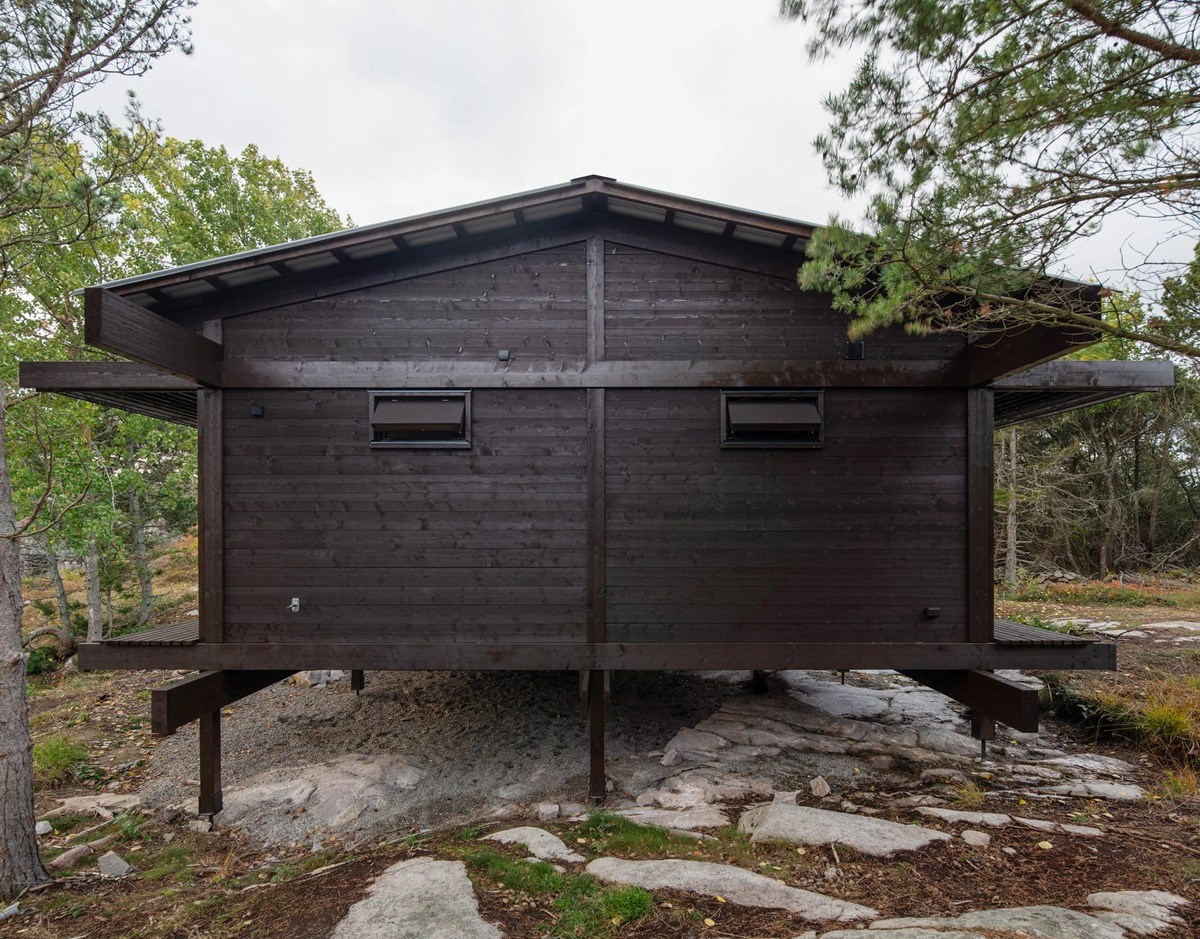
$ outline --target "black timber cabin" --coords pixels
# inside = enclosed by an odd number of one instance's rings
[[[123,361],[22,364],[21,383],[199,428],[200,620],[80,646],[79,662],[86,669],[194,669],[201,673],[154,692],[151,717],[157,734],[200,720],[201,813],[220,810],[220,708],[300,669],[347,668],[360,689],[363,670],[579,670],[591,732],[590,795],[604,796],[604,673],[625,669],[897,669],[971,707],[976,735],[987,740],[996,722],[1036,730],[1037,696],[993,670],[1114,668],[1115,647],[996,620],[993,605],[993,428],[1172,383],[1169,363],[1052,361],[1097,339],[1092,330],[1026,326],[976,337],[885,329],[854,343],[826,296],[801,290],[795,281],[812,225],[587,176],[536,191],[294,242],[85,288],[86,341]],[[1097,304],[1098,288],[1073,285]]]

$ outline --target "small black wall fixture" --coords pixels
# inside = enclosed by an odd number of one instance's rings
[[[250,415],[255,418],[260,418],[264,416],[265,410],[264,405],[260,403],[252,403],[250,406]]]
[[[865,342],[862,340],[848,340],[846,344],[846,360],[861,360],[865,359]]]

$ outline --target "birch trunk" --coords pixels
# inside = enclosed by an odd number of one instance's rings
[[[56,551],[48,537],[43,536],[41,542],[48,564],[49,571],[54,588],[59,618],[64,635],[69,638],[73,633],[73,628],[68,599],[63,580]]]
[[[14,503],[5,450],[6,398],[0,387],[0,898],[11,899],[24,890],[49,879],[40,859],[35,832],[32,750],[27,710],[24,658],[22,654],[21,635],[22,598],[20,588],[20,554]]]

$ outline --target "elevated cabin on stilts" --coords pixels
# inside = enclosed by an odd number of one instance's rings
[[[1037,729],[1037,697],[992,670],[1114,668],[1115,647],[996,620],[993,607],[993,431],[996,426],[1172,384],[1169,363],[1050,361],[1096,340],[1094,330],[1028,326],[969,339],[958,332],[917,336],[890,327],[854,343],[827,297],[799,289],[795,277],[813,226],[588,176],[532,192],[253,251],[85,289],[87,342],[129,361],[22,364],[21,383],[198,427],[200,474],[200,620],[81,646],[80,666],[90,669],[193,669],[199,672],[152,695],[153,727],[160,734],[200,720],[202,813],[220,810],[220,708],[300,669],[362,669],[579,670],[591,729],[590,795],[604,796],[604,676],[619,669],[895,668],[968,705],[985,740],[998,720],[1020,730]],[[1068,286],[1094,299],[1096,288]]]

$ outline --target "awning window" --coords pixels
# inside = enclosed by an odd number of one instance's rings
[[[791,392],[740,392],[726,391],[721,394],[722,414],[722,428],[721,445],[727,447],[820,447],[823,439],[823,410],[822,391]]]
[[[371,445],[387,447],[470,447],[470,391],[442,392],[413,391],[409,392],[370,392]]]

